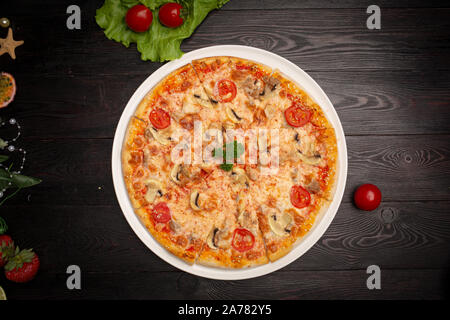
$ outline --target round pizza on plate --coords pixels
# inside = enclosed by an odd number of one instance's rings
[[[275,261],[288,253],[311,228],[318,213],[326,209],[332,200],[337,158],[337,146],[335,132],[320,107],[296,84],[278,71],[256,62],[234,57],[218,56],[195,60],[170,73],[151,90],[140,103],[129,123],[122,150],[122,165],[125,183],[135,212],[155,239],[170,252],[189,263],[228,268],[251,267]]]

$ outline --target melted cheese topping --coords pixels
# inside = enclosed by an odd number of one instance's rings
[[[154,222],[156,231],[169,234],[168,238],[189,250],[196,238],[206,243],[211,234],[215,235],[211,245],[203,244],[200,258],[230,267],[250,266],[252,261],[263,255],[259,263],[266,263],[265,245],[270,245],[269,250],[275,250],[272,245],[282,243],[288,236],[295,240],[292,230],[292,225],[307,231],[312,223],[320,198],[329,196],[327,192],[333,182],[332,176],[335,165],[335,144],[334,133],[319,107],[300,89],[277,73],[270,77],[270,71],[256,67],[250,63],[242,66],[233,59],[223,57],[204,61],[194,61],[193,66],[187,65],[164,80],[144,99],[130,123],[124,151],[124,172],[128,190],[136,208],[145,207],[149,213],[157,202],[166,202],[170,210],[171,220],[167,223]],[[229,128],[246,130],[253,129],[278,129],[278,140],[272,137],[267,142],[267,154],[263,154],[244,139],[245,153],[240,159],[245,161],[250,151],[257,153],[257,163],[253,165],[234,165],[232,171],[226,171],[216,164],[177,164],[172,162],[171,155],[182,139],[178,132],[194,132],[194,121],[201,121],[203,132],[208,129],[223,130]],[[294,128],[288,125],[283,112],[294,102],[289,94],[313,111],[313,120],[302,127]],[[248,229],[255,237],[254,247],[248,253],[238,252],[232,247],[233,234],[237,227]],[[232,79],[236,84],[236,96],[232,101],[221,103],[216,95],[215,84],[222,79]],[[301,185],[311,193],[311,205],[302,209],[295,208],[290,201],[290,191],[293,185]],[[147,120],[151,111],[157,107],[166,110],[171,116],[171,125],[166,129],[158,130]],[[279,167],[275,175],[266,175],[264,169],[271,169],[276,164],[262,162],[263,156],[268,156],[279,150]],[[287,234],[281,235],[270,228],[269,218],[275,221],[288,221],[290,225],[284,226]],[[156,184],[158,191],[152,204],[148,202],[152,198],[145,196]],[[182,153],[193,150],[193,144],[188,143],[175,152]],[[283,220],[288,215],[292,218]]]

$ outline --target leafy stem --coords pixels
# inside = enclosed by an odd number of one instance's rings
[[[10,194],[6,197],[0,202],[0,206],[9,199],[11,198],[19,192],[22,188],[17,188],[14,192]]]
[[[13,162],[7,167],[3,164],[0,167],[0,191],[9,189],[16,188],[16,190],[3,199],[0,203],[0,206],[7,200],[11,198],[18,193],[21,189],[30,187],[40,183],[42,181],[36,178],[30,177],[13,172],[10,172],[13,166]],[[0,155],[0,163],[4,163],[4,162],[8,160],[8,156]]]

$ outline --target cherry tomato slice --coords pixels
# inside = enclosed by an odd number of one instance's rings
[[[165,202],[160,202],[154,206],[152,211],[151,213],[154,220],[159,223],[165,223],[171,220],[171,217],[170,210]]]
[[[233,234],[232,244],[233,248],[240,252],[244,252],[250,250],[254,245],[255,239],[253,234],[248,230],[244,228],[236,228]]]
[[[184,22],[180,15],[181,11],[183,7],[180,4],[176,3],[167,3],[160,8],[158,13],[160,22],[164,25],[168,27],[173,28],[180,26]]]
[[[370,211],[374,210],[378,207],[381,202],[381,191],[375,185],[371,184],[363,184],[357,189],[354,195],[354,199],[355,203],[358,208],[366,211]]]
[[[163,129],[167,128],[170,124],[171,122],[169,114],[167,112],[160,108],[155,108],[150,112],[149,119],[154,127],[157,129]]]
[[[214,89],[214,95],[218,98],[220,102],[228,102],[232,101],[235,97],[237,92],[236,86],[234,82],[230,80],[226,79],[223,79],[217,82],[216,83]]]
[[[308,206],[309,205],[311,201],[311,197],[309,192],[304,188],[303,187],[298,185],[295,185],[291,187],[290,196],[290,200],[293,206],[297,208],[301,209]]]
[[[148,30],[151,24],[153,19],[152,12],[144,5],[140,4],[132,7],[128,10],[125,19],[126,23],[130,29],[136,32],[144,32]]]
[[[311,115],[312,115],[311,111],[304,109],[299,106],[295,104],[290,107],[286,109],[284,113],[285,115],[286,120],[290,126],[295,127],[299,127],[303,126],[310,121]]]

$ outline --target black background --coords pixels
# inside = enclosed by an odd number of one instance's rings
[[[12,73],[17,80],[18,90],[15,101],[0,113],[1,118],[15,117],[23,128],[22,137],[17,144],[28,151],[25,173],[43,179],[40,185],[24,191],[0,208],[0,213],[8,222],[11,234],[20,247],[33,247],[41,258],[41,269],[36,279],[25,285],[12,284],[0,275],[0,284],[6,291],[9,299],[278,299],[440,299],[448,296],[450,217],[450,75],[450,8],[446,1],[322,1],[232,0],[220,10],[212,12],[182,47],[185,52],[211,45],[226,44],[250,45],[271,51],[292,61],[311,75],[330,97],[342,121],[348,145],[349,171],[345,196],[335,219],[325,234],[310,251],[287,267],[264,277],[241,281],[214,281],[184,273],[162,261],[140,242],[124,219],[113,191],[110,159],[114,130],[125,105],[139,84],[163,64],[142,61],[135,47],[128,48],[107,39],[94,21],[95,11],[104,1],[62,1],[2,0],[0,6],[0,15],[11,19],[15,39],[26,43],[16,50],[17,59],[13,61],[7,54],[0,57],[0,70]],[[357,185],[368,182],[378,185],[383,194],[383,203],[375,212],[358,211],[352,203],[352,194]],[[82,290],[69,291],[66,287],[66,267],[72,264],[80,265],[82,272]],[[66,29],[66,7],[71,4],[80,5],[82,17],[82,30]],[[381,267],[381,290],[368,290],[366,268],[373,263]],[[372,4],[381,6],[381,30],[368,30],[366,7]],[[7,29],[0,29],[0,37],[5,37]]]

